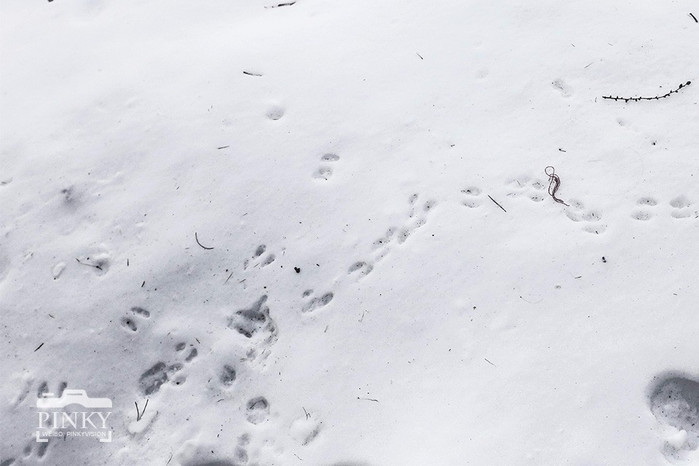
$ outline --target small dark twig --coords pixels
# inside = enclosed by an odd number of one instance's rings
[[[358,400],[363,400],[377,402],[377,403],[380,402],[376,399],[370,398],[363,398],[357,397]]]
[[[661,99],[666,98],[682,89],[691,85],[691,81],[687,81],[686,83],[679,85],[677,89],[672,90],[665,94],[651,97],[633,97],[607,96],[602,96],[603,99],[612,100],[616,101],[621,100],[625,102],[634,101],[644,101],[657,100]]]
[[[497,367],[497,366],[486,358],[484,358],[485,361],[495,367]]]
[[[231,147],[228,145],[226,145],[224,146],[217,147],[217,150],[219,150]]]
[[[505,212],[507,212],[503,206],[496,201],[489,195],[488,196],[491,200],[492,201]]]
[[[698,21],[694,14],[690,12],[689,15],[690,16],[693,18],[696,23],[699,23],[699,19]]]
[[[80,261],[77,257],[76,260],[79,264],[89,266],[97,269],[101,271],[102,270],[101,266],[87,263]]]
[[[137,411],[137,421],[140,421],[142,418],[146,410],[148,403],[149,400],[147,399],[143,409],[143,411],[139,411],[139,408],[137,402],[135,402],[136,409]]]
[[[292,1],[294,2],[283,3],[271,6],[267,6],[264,8],[277,8],[287,6],[291,6],[295,4],[296,2],[297,1]]]
[[[200,243],[198,239],[197,232],[195,232],[195,239],[198,245],[202,248],[206,250],[210,250],[215,249],[212,247],[208,247],[204,246]]]
[[[250,72],[246,71],[243,71],[243,74],[256,77],[261,77],[264,75],[257,73]]]
[[[36,348],[35,348],[34,352],[38,351],[42,346],[43,348],[44,342],[43,342]]]
[[[568,204],[562,200],[557,197],[556,194],[561,184],[561,181],[558,175],[555,174],[555,168],[552,166],[547,166],[545,169],[545,174],[549,176],[549,181],[548,194],[552,197],[555,202],[568,206]]]
[[[424,59],[420,54],[416,52],[417,56],[422,60],[424,60]]]

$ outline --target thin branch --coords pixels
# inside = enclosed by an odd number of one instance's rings
[[[135,402],[135,404],[137,412],[137,422],[141,420],[146,410],[148,403],[149,400],[147,399],[143,409],[143,411],[139,411],[139,408],[137,402]]]
[[[492,201],[505,212],[507,212],[505,208],[491,197],[489,194],[488,196],[491,200]]]
[[[199,242],[197,232],[195,232],[195,239],[198,245],[202,248],[206,250],[210,250],[215,249],[212,247],[207,247],[203,245]]]
[[[607,96],[602,96],[603,99],[612,100],[616,101],[621,100],[625,102],[634,101],[644,101],[657,100],[661,99],[666,98],[682,89],[691,85],[691,81],[687,81],[686,83],[679,85],[677,89],[672,90],[664,95],[660,95],[651,97],[633,97]]]
[[[295,4],[296,2],[297,1],[292,1],[294,2],[283,3],[271,6],[267,6],[264,8],[275,8],[287,6],[291,6]]]
[[[104,270],[100,267],[102,266],[87,263],[80,261],[77,257],[76,260],[79,264],[95,268],[101,271]]]

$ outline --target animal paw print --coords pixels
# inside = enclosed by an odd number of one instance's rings
[[[690,207],[692,204],[686,196],[682,195],[675,198],[670,201],[670,205],[673,209],[671,213],[671,217],[678,219],[682,219],[691,217],[692,213]],[[695,211],[695,217],[697,216]]]
[[[256,425],[264,422],[268,420],[270,412],[270,404],[264,396],[258,396],[249,400],[246,404],[246,419],[251,423]]]
[[[133,332],[137,332],[139,324],[143,321],[147,321],[150,317],[150,312],[140,307],[135,306],[130,309],[130,314],[126,316],[121,319],[122,327],[128,331]]]
[[[426,224],[427,216],[435,207],[437,203],[433,200],[427,200],[419,206],[417,202],[420,195],[414,194],[408,199],[411,206],[408,221],[399,230],[396,238],[398,243],[401,244],[405,242],[412,233]],[[378,254],[382,257],[386,255]],[[391,232],[393,229],[389,229]]]
[[[276,257],[273,253],[267,253],[267,246],[263,244],[257,247],[251,259],[246,259],[244,262],[243,269],[246,270],[249,268],[253,268],[258,267],[263,268],[271,264],[275,261]]]
[[[184,368],[186,363],[190,363],[198,356],[198,349],[192,345],[189,346],[184,342],[179,342],[174,346],[176,362],[168,363],[161,360],[142,373],[139,379],[139,387],[144,395],[150,395],[158,392],[165,383],[170,382],[177,386],[184,384],[186,380],[186,376],[178,373]]]
[[[482,205],[481,196],[481,192],[480,188],[473,186],[462,189],[461,192],[463,195],[462,204],[466,207],[470,208],[474,208],[478,207]]]
[[[240,466],[247,465],[250,459],[247,451],[250,440],[250,435],[246,433],[238,437],[238,440],[232,457],[222,457],[217,455],[211,445],[207,444],[201,444],[197,439],[193,442],[185,442],[184,451],[178,455],[181,459],[176,463],[185,466]],[[259,464],[255,461],[254,464]]]
[[[433,200],[427,200],[422,203],[418,203],[419,195],[415,193],[409,197],[409,203],[410,207],[408,217],[405,223],[399,227],[392,227],[388,228],[385,234],[372,242],[372,248],[375,252],[374,262],[377,262],[384,258],[390,250],[390,244],[395,240],[399,244],[405,243],[410,236],[417,230],[426,224],[428,214],[436,207],[437,203]],[[368,275],[373,269],[374,265],[369,261],[357,261],[348,268],[348,274],[362,277]]]
[[[565,210],[566,217],[575,222],[583,222],[584,224],[583,230],[590,233],[596,234],[600,234],[606,231],[607,226],[601,223],[601,214],[595,210],[585,210],[585,206],[582,202],[575,200],[570,200],[569,205]]]
[[[219,380],[224,387],[231,387],[234,383],[237,376],[237,372],[234,366],[230,364],[224,364],[219,373]]]
[[[384,235],[374,241],[372,245],[373,249],[377,249],[382,248],[386,246],[390,243],[394,236],[396,232],[396,228],[390,227]]]
[[[340,160],[339,156],[333,153],[326,153],[320,159],[323,164],[312,174],[314,178],[326,181],[329,180],[333,173],[331,165]]]
[[[426,225],[428,214],[436,207],[437,202],[429,199],[423,202],[418,202],[420,196],[416,193],[411,195],[408,200],[409,206],[407,218],[401,226],[397,227],[393,226],[389,227],[383,235],[373,241],[371,245],[373,259],[358,259],[350,265],[347,270],[347,276],[362,279],[371,273],[374,269],[376,263],[386,257],[391,249],[391,243],[403,244],[417,230]]]
[[[373,265],[370,264],[364,261],[358,261],[351,265],[348,270],[348,275],[357,274],[360,278],[369,274],[373,269]]]
[[[311,312],[317,309],[324,307],[330,303],[334,297],[334,295],[332,292],[328,292],[319,297],[312,297],[314,291],[311,289],[304,291],[302,297],[307,299],[306,303],[303,305],[302,312],[306,313]]]
[[[51,438],[43,438],[40,442],[35,438],[30,439],[23,450],[24,460],[28,460],[33,457],[37,459],[34,461],[42,461],[44,457],[45,457],[52,440]],[[2,463],[14,464],[14,462],[7,463],[8,459]],[[12,462],[17,459],[12,458]]]
[[[318,437],[321,430],[322,422],[315,419],[312,413],[306,412],[304,407],[304,415],[294,420],[290,427],[290,431],[291,437],[295,439],[300,445],[305,446],[309,444]]]
[[[268,296],[264,295],[249,308],[236,311],[229,319],[228,326],[247,338],[251,338],[256,334],[265,330],[274,331],[274,325],[269,315],[269,309],[265,304]]]
[[[654,198],[650,197],[643,197],[638,199],[636,204],[639,208],[632,213],[632,217],[636,220],[643,221],[647,221],[651,219],[653,215],[648,209],[656,206],[657,202]]]
[[[283,117],[285,113],[285,108],[280,105],[274,104],[269,106],[266,112],[267,118],[274,121],[279,120]]]
[[[51,397],[56,396],[60,398],[67,387],[67,382],[61,382],[57,387],[57,391],[54,393],[49,391],[49,385],[47,381],[43,381],[39,386],[37,390],[37,398]]]
[[[559,78],[551,82],[552,87],[557,90],[565,98],[569,97],[573,95],[573,89],[563,80]]]
[[[228,327],[235,330],[247,339],[253,340],[251,346],[248,350],[246,357],[247,361],[255,359],[259,356],[264,358],[269,354],[271,345],[277,341],[278,337],[276,324],[270,316],[270,309],[266,305],[267,295],[263,295],[250,308],[237,310],[228,320]]]
[[[533,202],[544,202],[546,195],[546,186],[545,182],[539,179],[532,179],[526,175],[513,180],[508,183],[513,190],[507,193],[507,197],[515,197],[524,196]]]
[[[657,383],[649,399],[650,409],[660,424],[665,426],[666,435],[664,444],[663,452],[668,459],[678,460],[683,458],[687,451],[697,450],[699,446],[699,382],[686,377],[677,375],[664,378]]]

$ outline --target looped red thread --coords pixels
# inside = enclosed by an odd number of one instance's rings
[[[547,166],[544,171],[549,178],[548,194],[550,195],[555,202],[568,206],[568,204],[562,200],[557,197],[556,194],[561,184],[560,178],[555,172],[555,168],[552,166]]]

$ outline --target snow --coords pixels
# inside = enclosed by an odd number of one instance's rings
[[[694,2],[462,2],[299,0],[290,6],[264,0],[196,2],[73,0],[5,0],[0,6],[1,101],[0,150],[0,311],[2,316],[0,464],[113,465],[604,465],[699,464],[699,315],[699,251],[698,81],[661,100],[622,103],[601,96],[660,96],[697,77],[699,25],[690,15]],[[67,388],[113,400],[112,443],[83,438],[35,442],[37,396]],[[561,178],[557,204],[548,193],[547,165]]]

